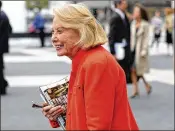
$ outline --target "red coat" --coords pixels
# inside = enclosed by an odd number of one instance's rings
[[[66,125],[66,129],[69,130],[139,130],[129,104],[127,95],[127,91],[125,75],[123,70],[111,54],[102,47],[100,46],[95,48],[87,51],[80,50],[74,58],[72,62],[72,70],[71,74],[69,90],[68,95],[68,103]],[[58,127],[53,125],[55,123],[51,122],[54,127]]]

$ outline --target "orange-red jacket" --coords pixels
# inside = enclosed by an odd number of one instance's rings
[[[123,70],[120,66],[116,61],[112,55],[101,46],[99,46],[92,49],[86,51],[80,50],[73,59],[72,64],[72,70],[70,79],[70,83],[68,95],[68,102],[66,124],[66,129],[69,130],[139,130],[129,104],[127,95],[127,91],[125,75]],[[55,122],[51,122],[52,125]],[[54,126],[57,127],[58,125]]]

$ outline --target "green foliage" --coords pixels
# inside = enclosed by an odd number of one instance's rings
[[[26,3],[27,10],[28,9],[32,9],[37,8],[41,9],[44,8],[48,8],[48,0],[27,0]]]

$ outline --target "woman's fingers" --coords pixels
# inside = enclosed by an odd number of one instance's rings
[[[53,113],[52,114],[51,119],[52,117],[52,120],[56,121],[57,119],[63,111],[63,109],[59,109]]]
[[[59,115],[63,112],[63,108],[62,110],[61,106],[55,106],[55,107],[48,105],[50,106],[47,106],[43,107],[43,111],[42,111],[45,117],[46,117],[50,120],[56,120]]]
[[[51,115],[47,112],[52,108],[53,108],[53,107],[49,105],[50,106],[46,106],[42,108],[42,113],[45,115],[43,116],[49,117],[46,115]]]
[[[63,111],[63,109],[59,106],[55,107],[54,107],[48,111],[49,116],[47,117],[51,120],[52,120],[56,121],[58,117]]]
[[[43,105],[42,103],[43,107],[48,106],[48,103],[43,103]]]
[[[61,110],[61,106],[54,106],[56,107],[52,107],[48,112],[50,114],[54,113],[54,112],[59,110],[60,108]]]
[[[57,121],[57,119],[59,116],[60,115],[55,115],[52,120],[55,121]]]
[[[58,116],[64,111],[62,110],[64,109],[60,108],[58,109],[51,114],[52,117]]]
[[[51,105],[50,105],[43,107],[43,111],[46,112],[53,108]]]
[[[52,116],[48,117],[48,119],[52,121],[56,121],[57,120],[53,118],[55,117],[50,117]]]

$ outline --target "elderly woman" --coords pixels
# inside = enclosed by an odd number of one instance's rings
[[[129,104],[127,96],[127,92],[125,76],[124,72],[111,54],[101,46],[107,42],[107,37],[103,29],[90,12],[86,7],[80,4],[71,4],[55,9],[54,12],[52,38],[53,46],[55,47],[58,56],[65,56],[69,57],[72,61],[72,69],[70,77],[68,96],[67,114],[66,121],[66,130],[139,130]],[[62,110],[60,106],[53,107],[45,104],[45,107],[43,107],[43,114],[49,119],[51,124],[55,128],[60,126],[56,121]]]

